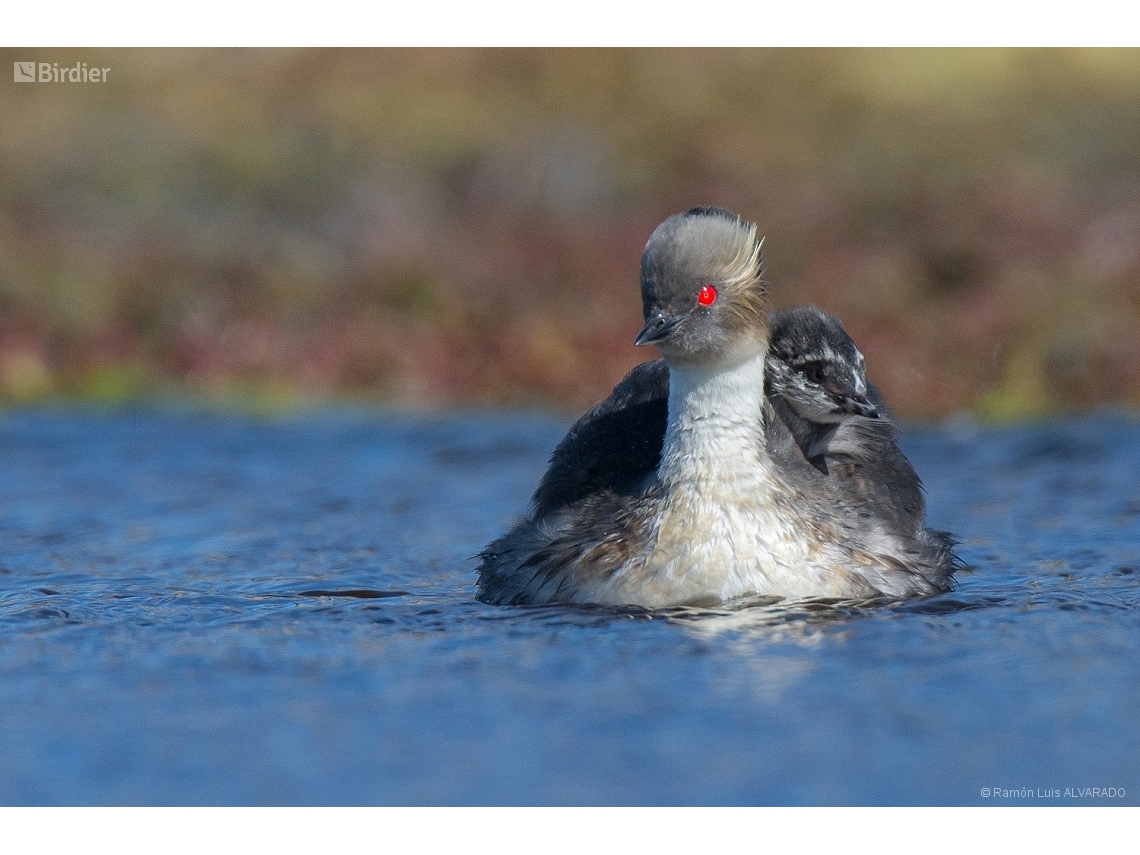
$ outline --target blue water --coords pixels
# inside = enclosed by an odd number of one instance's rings
[[[429,418],[347,408],[278,419],[147,408],[107,412],[63,408],[0,413],[0,804],[1140,804],[1140,423],[1128,413],[1110,412],[1033,426],[988,431],[963,422],[905,434],[904,446],[928,488],[930,522],[962,537],[961,556],[974,568],[950,594],[911,603],[846,608],[819,604],[660,612],[562,607],[493,607],[474,601],[475,553],[520,512],[566,422],[549,416],[461,414]],[[1113,797],[1088,794],[1092,787],[1117,789]]]

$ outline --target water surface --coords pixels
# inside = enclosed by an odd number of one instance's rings
[[[493,607],[474,601],[475,553],[520,513],[567,421],[548,416],[466,414],[432,417],[340,408],[276,420],[171,409],[104,411],[62,408],[0,413],[0,804],[1140,804],[1140,423],[1128,413],[1109,412],[1040,425],[986,431],[964,422],[906,433],[903,445],[927,485],[930,523],[962,537],[961,555],[973,568],[950,594],[909,603],[773,605],[659,612],[565,607]],[[1114,797],[1092,796],[1093,788],[1125,790]]]

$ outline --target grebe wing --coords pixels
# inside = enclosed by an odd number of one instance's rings
[[[552,453],[549,465],[532,498],[535,517],[540,517],[600,491],[624,493],[636,488],[657,467],[666,431],[669,382],[668,366],[661,359],[639,364],[616,386],[609,397],[578,420]]]

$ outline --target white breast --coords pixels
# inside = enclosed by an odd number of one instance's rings
[[[671,369],[668,425],[657,475],[664,488],[664,497],[644,554],[607,580],[596,601],[657,606],[706,600],[724,600],[751,594],[775,594],[785,596],[844,596],[844,575],[833,570],[843,559],[826,537],[820,539],[796,507],[795,497],[766,451],[763,419],[764,353],[734,367],[706,373]]]

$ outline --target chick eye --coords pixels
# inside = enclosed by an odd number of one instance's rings
[[[698,304],[704,306],[710,306],[717,300],[717,290],[711,285],[705,284],[698,290],[697,300]]]
[[[810,382],[818,384],[824,382],[824,374],[823,367],[818,363],[808,363],[802,367],[803,374]]]

